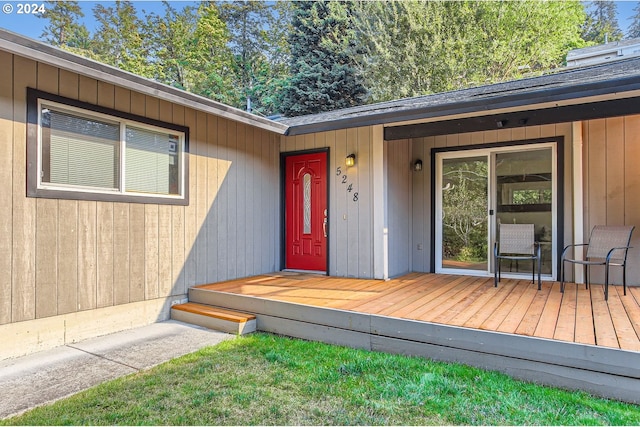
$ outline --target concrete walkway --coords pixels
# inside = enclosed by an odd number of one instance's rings
[[[22,413],[32,408],[59,400],[103,382],[146,369],[180,356],[234,337],[235,336],[175,321],[167,321],[139,328],[64,346],[19,358],[0,361],[0,419],[8,418]]]

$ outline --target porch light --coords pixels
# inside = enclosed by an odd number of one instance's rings
[[[345,160],[345,163],[347,167],[351,167],[355,165],[355,154],[351,154],[347,156]]]
[[[422,171],[423,167],[423,163],[422,160],[418,159],[414,162],[412,169],[414,170],[412,171],[418,172]]]

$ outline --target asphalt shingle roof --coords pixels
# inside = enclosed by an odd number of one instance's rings
[[[640,58],[632,58],[587,67],[566,69],[536,77],[525,78],[506,82],[435,94],[354,107],[317,114],[281,119],[280,122],[289,126],[288,134],[299,134],[311,132],[377,124],[384,124],[435,117],[443,117],[463,113],[494,110],[498,108],[514,107],[640,89]]]

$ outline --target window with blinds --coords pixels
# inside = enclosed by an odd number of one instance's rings
[[[142,123],[42,100],[39,104],[39,130],[38,147],[40,175],[38,189],[113,194],[179,198],[184,196],[184,179],[183,156],[185,141],[185,134],[153,125]]]

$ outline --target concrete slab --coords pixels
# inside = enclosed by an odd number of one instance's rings
[[[233,335],[175,321],[166,321],[65,346],[19,358],[0,361],[0,420],[17,415],[35,407],[50,403],[109,380],[150,368],[166,361],[234,337]]]

